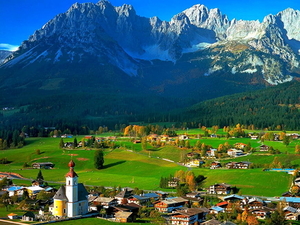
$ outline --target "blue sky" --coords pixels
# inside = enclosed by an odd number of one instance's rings
[[[111,4],[115,6],[120,6],[124,4],[132,4],[138,15],[148,17],[157,16],[162,20],[170,21],[171,17],[196,4],[202,4],[209,8],[219,8],[223,14],[226,14],[230,20],[234,18],[246,20],[258,20],[262,21],[264,17],[269,14],[275,14],[289,7],[300,10],[300,0],[249,0],[247,1],[239,0],[174,0],[170,1],[164,0],[110,0]],[[19,45],[38,29],[39,29],[48,21],[60,13],[67,11],[70,6],[76,2],[82,3],[85,2],[91,2],[95,3],[99,0],[0,0],[0,49],[12,49]]]

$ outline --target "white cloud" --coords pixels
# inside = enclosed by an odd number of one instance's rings
[[[19,46],[15,45],[8,44],[4,43],[0,43],[0,50],[17,51],[15,50],[17,50]]]

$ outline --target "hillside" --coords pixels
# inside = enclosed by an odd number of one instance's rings
[[[222,126],[234,125],[239,123],[245,125],[253,125],[260,129],[266,128],[275,129],[283,129],[299,130],[300,126],[298,122],[300,115],[299,108],[300,84],[298,81],[287,83],[261,90],[231,95],[209,100],[192,106],[182,113],[182,121],[197,121],[207,126],[217,125]]]
[[[59,147],[60,138],[30,138],[26,139],[27,145],[20,149],[14,149],[4,150],[0,152],[0,158],[6,157],[10,164],[0,164],[0,172],[6,172],[17,173],[30,180],[35,179],[38,171],[30,167],[24,168],[25,161],[28,165],[37,162],[51,162],[55,164],[54,169],[43,169],[42,171],[45,181],[59,184],[64,182],[64,176],[68,170],[67,164],[71,157],[76,164],[76,172],[84,184],[93,186],[124,187],[138,188],[145,190],[163,190],[159,187],[160,177],[169,177],[179,170],[192,171],[197,175],[203,175],[207,178],[203,187],[208,187],[212,184],[225,182],[242,189],[243,194],[266,196],[278,196],[287,191],[290,183],[290,175],[284,173],[264,172],[262,168],[258,168],[246,170],[238,170],[218,169],[214,170],[196,167],[190,168],[185,167],[177,163],[180,159],[181,155],[189,152],[193,149],[180,148],[166,144],[166,146],[156,147],[148,144],[147,150],[142,150],[141,144],[133,144],[128,138],[118,137],[115,144],[119,147],[115,149],[104,149],[105,156],[104,163],[104,168],[100,170],[95,169],[94,164],[95,149],[91,148],[61,149]],[[268,154],[253,154],[231,160],[251,160],[251,162],[258,164],[270,164],[276,155],[279,157],[281,162],[285,165],[287,161],[291,165],[295,166],[299,165],[300,157],[294,153],[294,148],[298,141],[294,141],[286,148],[282,143],[276,142],[269,142],[266,144],[279,148],[282,152],[288,150],[289,154],[270,155]],[[253,147],[258,145],[257,140],[250,140],[249,138],[237,139],[229,139],[223,138],[209,138],[199,140],[203,143],[216,147],[221,143],[229,142],[232,145],[237,142],[250,142]],[[190,138],[190,142],[193,147],[198,140]],[[28,183],[31,181],[19,180],[18,184]],[[63,142],[73,141],[73,138],[66,138]],[[77,140],[82,140],[84,136],[76,136]],[[202,129],[197,129],[198,134],[203,133]],[[175,189],[164,189],[173,193]],[[106,137],[112,133],[104,134],[101,136]],[[40,154],[37,154],[36,148],[40,150]],[[206,160],[207,164],[211,163],[211,160]],[[268,180],[269,182],[261,182],[261,180]],[[247,179],[243,178],[247,175]]]
[[[75,3],[66,12],[59,14],[33,33],[21,46],[0,64],[0,108],[14,109],[2,111],[3,117],[0,127],[13,129],[27,126],[62,126],[66,124],[86,125],[94,129],[101,125],[108,126],[112,129],[117,125],[140,121],[147,122],[183,122],[191,120],[183,115],[172,114],[172,110],[181,110],[199,102],[227,95],[260,89],[294,80],[299,77],[299,54],[300,38],[294,27],[300,23],[299,10],[287,9],[275,15],[267,15],[262,22],[256,21],[231,20],[217,9],[209,9],[200,3],[173,16],[170,22],[162,21],[158,17],[147,18],[139,16],[131,5],[113,6],[108,0],[102,0],[97,3]],[[233,120],[217,119],[211,120],[211,113],[200,118],[197,114],[190,114],[193,120],[202,120],[205,124],[218,123],[227,125],[236,122],[237,117]],[[224,112],[216,110],[217,118]],[[268,121],[257,126],[270,125]],[[241,122],[248,123],[254,119],[245,122],[245,116]],[[256,117],[264,117],[255,112]]]

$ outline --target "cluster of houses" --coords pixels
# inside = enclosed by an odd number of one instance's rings
[[[204,164],[204,162],[201,158],[199,153],[195,152],[188,152],[186,156],[188,160],[187,161],[184,165],[188,167],[198,167],[202,165],[200,164]],[[231,158],[235,158],[241,156],[245,156],[246,154],[243,150],[247,145],[243,143],[235,143],[235,148],[231,148],[227,150],[227,156]],[[233,162],[227,163],[224,167],[228,169],[249,169],[251,164],[251,162],[246,162],[242,161],[240,162]],[[212,148],[206,151],[206,158],[209,159],[216,159],[217,149]],[[222,168],[221,163],[217,161],[215,161],[211,163],[210,167],[211,169],[215,169]],[[269,151],[270,147],[266,145],[262,144],[264,145],[259,146],[258,150],[262,152],[264,152]]]
[[[66,175],[66,183],[57,190],[50,187],[41,187],[39,182],[33,181],[31,187],[19,187],[15,186],[7,187],[3,190],[9,193],[9,196],[22,195],[26,189],[30,198],[26,200],[28,204],[37,205],[41,208],[37,215],[32,212],[27,212],[22,215],[21,219],[27,221],[41,220],[45,219],[45,206],[48,204],[52,220],[71,218],[77,218],[83,216],[90,216],[101,215],[107,219],[118,222],[135,222],[139,215],[140,210],[143,206],[152,207],[157,211],[163,214],[162,219],[163,217],[167,224],[191,224],[196,223],[205,225],[210,224],[226,224],[216,220],[207,220],[207,215],[217,218],[217,214],[222,213],[231,213],[235,211],[243,212],[246,209],[258,219],[266,219],[276,210],[268,205],[269,201],[254,197],[249,197],[232,194],[236,189],[227,183],[220,183],[212,185],[207,188],[206,193],[193,192],[180,197],[170,197],[168,193],[159,191],[142,194],[138,195],[134,194],[134,190],[130,188],[124,188],[113,197],[105,197],[99,193],[88,193],[83,184],[78,182],[78,177],[74,169],[75,163],[71,160],[68,165],[70,169]],[[300,198],[294,197],[288,192],[279,199],[282,205],[285,218],[289,220],[300,220]],[[218,196],[220,200],[217,204],[209,207],[200,207],[203,203],[204,199],[203,194]],[[53,193],[53,198],[46,201],[36,200],[36,195],[42,190],[49,193]],[[11,212],[7,217],[11,219],[15,219],[19,216]]]
[[[276,209],[272,207],[269,207],[270,200],[264,200],[260,198],[256,197],[252,197],[242,196],[234,194],[228,195],[231,193],[232,189],[231,185],[224,183],[215,184],[210,186],[207,190],[208,194],[212,194],[223,195],[224,197],[220,197],[223,201],[219,202],[214,206],[209,209],[209,214],[227,213],[231,213],[235,210],[239,211],[243,211],[247,208],[248,211],[254,215],[257,219],[261,219],[263,220],[270,217],[271,215]],[[295,197],[289,192],[287,192],[282,195],[282,197],[278,198],[278,204],[280,204],[284,214],[286,220],[300,220],[300,197]]]
[[[251,162],[245,161],[240,161],[238,162],[230,162],[226,163],[224,167],[227,169],[249,169],[251,165]],[[185,166],[190,167],[197,167],[205,162],[199,159],[194,159],[192,160],[191,160],[186,163],[185,162]],[[210,165],[210,169],[218,169],[222,168],[222,164],[218,161],[213,161]]]

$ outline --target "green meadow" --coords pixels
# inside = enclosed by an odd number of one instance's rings
[[[36,178],[38,171],[37,169],[23,168],[25,162],[30,165],[35,162],[52,162],[56,166],[52,169],[43,169],[42,172],[45,180],[49,183],[55,183],[59,185],[65,181],[65,174],[69,171],[68,162],[72,159],[76,162],[75,170],[79,177],[79,181],[86,185],[95,186],[106,186],[111,187],[116,186],[137,188],[145,190],[159,190],[160,177],[167,177],[174,174],[177,170],[191,170],[197,175],[203,175],[207,178],[203,186],[204,188],[216,183],[227,183],[237,187],[241,193],[246,195],[269,196],[279,196],[288,190],[292,181],[292,176],[282,172],[264,172],[262,168],[245,170],[233,170],[223,169],[211,170],[207,168],[187,168],[176,163],[165,160],[166,159],[178,162],[182,156],[192,150],[188,149],[182,149],[172,146],[166,146],[157,148],[153,147],[148,144],[147,150],[142,150],[141,144],[134,144],[127,138],[124,139],[118,138],[117,144],[120,148],[113,149],[104,149],[105,157],[104,169],[98,170],[94,168],[94,156],[95,150],[91,149],[84,149],[68,150],[59,148],[60,138],[28,138],[24,147],[20,149],[12,149],[0,151],[0,158],[6,157],[11,163],[4,165],[0,163],[0,172],[11,172],[20,174],[24,177],[32,180]],[[257,152],[248,156],[224,160],[224,162],[231,161],[248,161],[261,164],[269,164],[273,161],[275,156],[282,162],[288,162],[297,167],[300,163],[300,156],[294,153],[294,148],[298,141],[293,141],[288,146],[284,146],[281,142],[264,142],[279,150],[283,153],[278,155],[270,155],[263,153]],[[256,140],[246,139],[204,138],[199,141],[215,148],[220,144],[227,142],[232,145],[237,142],[250,143],[252,147],[257,147],[261,144]],[[16,184],[31,184],[26,180],[22,181],[16,180]],[[190,139],[192,146],[198,139]],[[66,142],[75,140],[72,138],[63,140]],[[77,141],[81,140],[84,136],[78,136]],[[42,153],[37,155],[37,149]]]

